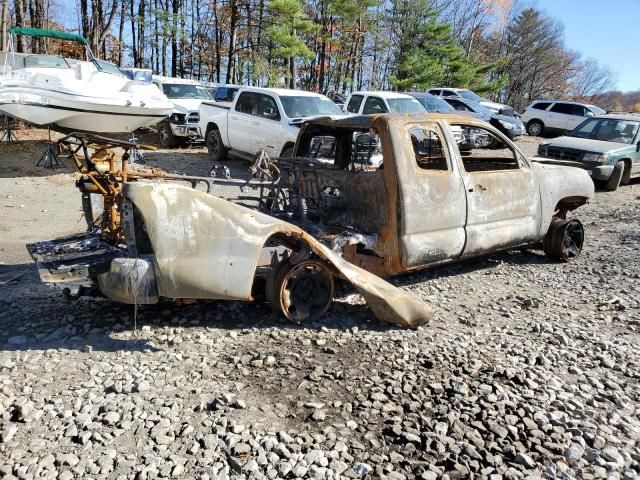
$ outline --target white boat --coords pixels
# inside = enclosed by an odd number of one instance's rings
[[[96,59],[89,49],[83,37],[69,33],[40,29],[13,27],[10,31],[9,51],[4,54],[4,61],[0,66],[0,110],[11,116],[39,126],[47,126],[64,131],[78,131],[100,133],[132,132],[139,128],[155,124],[172,113],[173,105],[155,85],[129,79],[113,64]],[[79,42],[86,47],[87,61],[67,59],[56,55],[20,54],[13,51],[13,37],[18,34],[31,36],[50,37]]]

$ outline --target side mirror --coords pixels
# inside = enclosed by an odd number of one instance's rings
[[[586,117],[591,117],[595,116],[594,112],[591,111],[587,111],[586,113]]]
[[[263,113],[263,115],[267,118],[273,119],[277,117],[277,115],[274,109],[270,107],[271,108],[266,108]]]
[[[639,152],[640,152],[640,140],[637,145],[637,147],[636,151]]]

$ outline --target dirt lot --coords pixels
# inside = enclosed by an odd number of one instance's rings
[[[586,249],[572,264],[551,263],[539,252],[510,251],[393,280],[431,304],[437,320],[416,330],[402,330],[377,322],[358,296],[347,290],[330,314],[320,322],[302,327],[281,321],[264,305],[223,302],[139,307],[134,323],[134,308],[96,299],[62,303],[60,293],[40,284],[23,244],[83,230],[83,221],[72,168],[46,170],[33,168],[45,144],[32,142],[0,148],[0,477],[37,478],[379,478],[402,479],[639,478],[640,450],[640,181],[612,193],[598,192],[592,202],[575,213],[586,225]],[[203,149],[147,152],[144,165],[192,175],[207,175],[210,166]],[[535,152],[538,140],[529,137],[519,142],[526,154]],[[246,163],[229,162],[235,172],[244,173]]]

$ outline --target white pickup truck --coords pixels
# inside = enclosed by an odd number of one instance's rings
[[[320,116],[344,116],[343,112],[326,96],[304,91],[250,87],[242,87],[235,96],[233,103],[229,106],[211,101],[201,102],[199,127],[204,136],[210,157],[215,162],[225,160],[230,152],[243,158],[253,158],[261,149],[273,157],[284,157],[291,156],[301,123],[310,118]]]
[[[189,143],[196,143],[204,140],[201,132],[198,127],[199,115],[198,111],[200,104],[203,100],[211,100],[211,96],[201,84],[195,81],[191,80],[153,75],[152,81],[168,98],[174,104],[174,110],[170,116],[157,125],[160,145],[164,148],[172,148]]]

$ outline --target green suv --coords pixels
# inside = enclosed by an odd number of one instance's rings
[[[588,118],[565,136],[554,139],[543,141],[538,147],[538,160],[552,159],[557,163],[563,163],[576,166],[587,170],[594,182],[601,185],[606,189],[612,191],[616,190],[620,184],[627,185],[633,176],[640,176],[640,113],[634,114],[616,114],[599,115]]]

